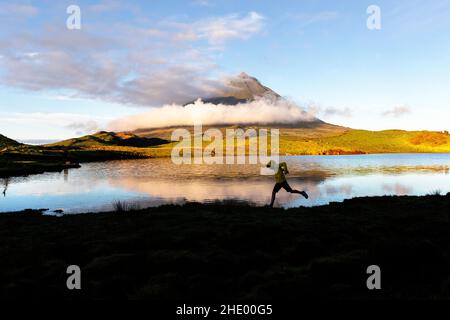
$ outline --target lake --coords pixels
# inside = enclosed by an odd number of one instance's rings
[[[259,165],[175,165],[168,159],[145,159],[83,164],[80,169],[72,169],[59,173],[50,173],[5,179],[0,179],[0,195],[0,212],[45,208],[49,209],[49,215],[53,210],[60,209],[65,213],[109,211],[113,209],[113,203],[120,201],[142,207],[155,206],[168,203],[183,203],[187,201],[209,202],[219,200],[228,200],[247,201],[261,206],[269,203],[274,181],[272,176],[261,176]],[[280,191],[275,202],[276,206],[288,207],[321,205],[355,197],[389,195],[423,195],[439,191],[443,194],[450,191],[450,154],[378,154],[372,155],[328,156],[291,156],[281,158],[289,164],[288,182],[293,188],[306,190],[311,197],[307,200],[300,196]]]

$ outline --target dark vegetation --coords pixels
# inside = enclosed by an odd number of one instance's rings
[[[88,162],[127,159],[136,159],[150,157],[144,152],[140,152],[141,148],[151,147],[166,143],[167,141],[157,138],[147,138],[139,137],[133,134],[105,132],[99,132],[99,133],[44,146],[35,146],[22,144],[0,135],[0,177],[17,176],[64,170],[64,169],[80,167],[79,163]]]
[[[341,299],[448,299],[450,294],[450,194],[443,196],[436,194],[423,197],[393,197],[359,198],[315,208],[272,209],[232,203],[202,204],[193,203],[182,206],[165,206],[137,211],[124,211],[124,206],[120,204],[121,212],[53,217],[30,213],[0,214],[0,297],[10,299],[28,297],[43,299],[55,298],[74,299],[101,298],[211,300],[224,301],[228,299],[286,299],[290,300],[326,298]],[[82,271],[82,291],[68,291],[65,286],[67,265],[78,264]],[[366,287],[366,268],[373,264],[379,265],[382,273],[381,282],[382,290],[369,291]]]
[[[139,148],[156,146],[169,143],[169,141],[163,139],[151,137],[152,138],[140,137],[131,133],[118,133],[112,132],[100,131],[98,133],[77,138],[70,139],[48,145],[48,146],[53,147],[80,147],[113,146],[133,147],[137,147]]]
[[[0,134],[0,150],[4,148],[10,147],[10,146],[14,147],[15,146],[19,146],[20,144],[20,143],[16,141],[6,137]]]

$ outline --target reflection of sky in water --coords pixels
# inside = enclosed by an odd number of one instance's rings
[[[5,198],[0,193],[0,211],[9,211],[36,208],[63,209],[67,212],[110,210],[113,202],[119,200],[137,203],[142,207],[167,203],[179,203],[185,201],[211,201],[229,199],[237,199],[260,204],[268,204],[274,182],[273,177],[259,176],[259,165],[192,165],[176,166],[168,159],[149,159],[85,164],[79,169],[70,170],[65,173],[49,173],[22,178],[13,178],[9,179]],[[276,204],[287,207],[319,205],[354,197],[381,195],[422,195],[439,190],[444,193],[450,192],[450,154],[397,154],[389,155],[327,156],[288,157],[284,159],[288,163],[290,174],[287,179],[293,188],[308,190],[311,199],[305,200],[301,196],[288,194],[283,189],[278,193]],[[0,179],[1,192],[6,181]]]

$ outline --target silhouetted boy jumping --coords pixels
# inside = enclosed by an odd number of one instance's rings
[[[278,165],[278,169],[275,175],[276,184],[275,185],[272,192],[272,196],[271,200],[270,207],[273,207],[276,195],[281,188],[284,188],[287,192],[292,193],[300,194],[306,198],[307,200],[308,198],[308,194],[304,191],[299,191],[291,188],[287,182],[285,175],[289,173],[288,168],[287,170],[287,165],[284,161]],[[268,169],[269,168],[273,165],[271,164],[276,164],[275,162],[271,161],[267,164]]]

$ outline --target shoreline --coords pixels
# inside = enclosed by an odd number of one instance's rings
[[[60,172],[66,169],[73,169],[80,168],[82,163],[99,162],[118,160],[148,159],[153,157],[135,153],[129,153],[121,151],[89,150],[72,150],[65,154],[62,151],[44,150],[39,153],[32,149],[33,153],[19,153],[15,152],[7,153],[0,153],[0,178],[5,178],[25,176],[36,174],[40,174],[48,172]]]
[[[280,299],[289,300],[314,299],[449,299],[450,285],[450,193],[444,196],[394,196],[358,198],[311,208],[305,207],[287,209],[260,207],[229,203],[167,205],[135,211],[66,215],[60,217],[34,214],[0,213],[0,253],[3,258],[0,267],[0,297],[12,299],[30,297],[44,299],[131,299],[172,300],[183,299],[223,301],[229,299],[242,301],[258,299]],[[73,264],[80,265],[83,277],[83,290],[76,292],[65,289],[66,267]],[[374,264],[380,266],[382,274],[382,290],[368,291],[365,285],[367,277],[366,268]]]
[[[22,167],[16,167],[12,168],[8,167],[8,169],[0,168],[0,178],[24,177],[32,175],[41,174],[49,172],[61,172],[65,170],[81,168],[81,165],[77,163],[69,164],[62,164],[56,163],[58,164],[42,164],[44,165],[37,164],[33,164],[28,166]]]
[[[158,156],[139,154],[132,154],[121,152],[106,152],[100,156],[98,155],[99,154],[77,159],[77,161],[69,164],[65,164],[58,161],[54,163],[36,161],[28,163],[26,162],[30,159],[25,155],[22,162],[19,158],[14,160],[21,162],[20,165],[12,166],[11,167],[12,161],[5,161],[2,158],[0,153],[0,178],[20,177],[49,172],[60,172],[66,169],[73,169],[80,168],[83,163],[104,162],[120,160],[158,159],[166,159],[171,157],[168,155],[162,155]],[[388,153],[358,153],[336,154],[288,154],[280,155],[280,157],[297,157],[301,156],[308,157],[324,157],[347,156],[362,156],[379,155],[424,154],[428,154],[432,155],[437,154],[450,154],[450,152],[400,152],[396,153],[390,152]],[[84,152],[89,153],[90,151],[86,151]],[[91,151],[95,152],[99,151]]]

